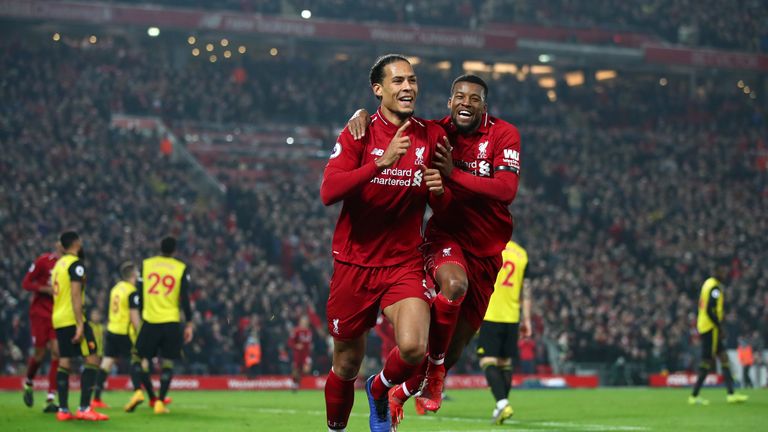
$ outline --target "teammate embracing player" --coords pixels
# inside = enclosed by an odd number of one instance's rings
[[[453,81],[448,106],[451,114],[438,121],[447,133],[449,142],[439,146],[433,163],[454,195],[447,208],[435,210],[427,225],[423,250],[426,269],[440,290],[432,306],[429,336],[429,357],[426,383],[417,401],[425,410],[436,411],[440,408],[446,371],[456,363],[465,347],[480,327],[502,262],[501,253],[512,234],[513,222],[508,208],[517,193],[520,167],[520,136],[516,126],[487,114],[488,85],[477,75],[461,75]],[[402,416],[402,403],[421,388],[422,376],[415,374],[402,385],[394,388],[390,394],[392,421],[396,424]],[[359,111],[351,121],[350,128],[356,138],[364,138],[367,113]]]
[[[403,56],[390,54],[377,59],[370,72],[371,88],[381,103],[364,139],[355,140],[347,128],[342,131],[325,170],[320,192],[323,203],[329,205],[343,201],[332,244],[334,267],[327,306],[328,329],[334,340],[332,367],[326,383],[325,394],[328,430],[345,430],[354,400],[354,383],[364,356],[366,334],[375,324],[381,309],[393,325],[397,344],[387,357],[382,371],[367,380],[366,386],[371,412],[369,420],[370,431],[389,432],[391,427],[387,392],[391,387],[404,381],[423,365],[426,353],[432,292],[427,289],[422,258],[418,249],[422,241],[421,228],[427,201],[434,208],[444,208],[451,200],[443,185],[439,171],[431,167],[438,144],[446,136],[439,126],[413,116],[418,87],[416,76],[409,61]]]

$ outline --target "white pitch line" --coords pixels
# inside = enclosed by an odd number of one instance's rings
[[[652,429],[645,427],[616,425],[586,424],[582,424],[571,422],[537,422],[533,421],[529,422],[523,422],[516,420],[506,420],[505,424],[523,425],[526,426],[537,426],[545,428],[560,429],[575,429],[590,432],[628,432],[649,431]],[[240,411],[266,413],[264,414],[305,414],[321,416],[325,415],[325,411],[311,410],[303,410],[276,408],[264,408],[230,407],[229,409]],[[408,416],[407,419],[415,419],[418,421],[446,421],[468,423],[489,423],[487,419],[441,416]],[[515,427],[515,432],[540,432],[546,429],[522,429]],[[460,432],[498,432],[498,429],[482,429],[484,430],[462,431]],[[204,409],[210,408],[208,405],[197,405],[185,405],[186,407]],[[368,417],[368,414],[356,413],[351,413],[351,416],[360,417]],[[441,429],[437,432],[454,432]]]

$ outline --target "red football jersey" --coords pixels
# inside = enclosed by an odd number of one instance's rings
[[[467,136],[460,134],[448,116],[439,121],[447,133],[453,149],[452,154],[454,166],[451,176],[446,183],[452,190],[453,198],[444,211],[437,211],[427,224],[426,237],[428,242],[436,231],[452,236],[463,249],[476,256],[483,257],[497,255],[504,249],[512,234],[513,226],[512,216],[508,208],[515,196],[518,188],[520,165],[520,134],[515,126],[502,120],[489,116],[486,112],[477,131]]]
[[[289,346],[296,351],[309,351],[312,346],[312,331],[305,327],[295,327],[289,342]]]
[[[399,128],[385,119],[379,111],[372,117],[372,121],[364,137],[356,141],[346,127],[341,133],[325,170],[321,190],[321,198],[327,206],[343,199],[343,204],[334,233],[332,251],[334,258],[342,262],[367,267],[380,267],[393,266],[409,261],[422,259],[418,249],[422,241],[422,228],[424,213],[428,199],[433,207],[440,208],[450,201],[449,191],[434,200],[426,187],[419,165],[430,166],[437,144],[445,135],[444,130],[435,123],[412,117],[410,125],[405,133],[412,141],[407,153],[389,168],[379,170],[374,161],[382,155]]]
[[[32,301],[30,305],[30,315],[50,318],[52,314],[53,302],[52,296],[39,291],[40,288],[50,284],[51,272],[59,258],[58,254],[52,253],[44,253],[38,257],[30,267],[28,271],[25,275],[22,282],[22,288],[26,290],[34,293]]]

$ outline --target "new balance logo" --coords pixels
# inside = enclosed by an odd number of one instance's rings
[[[451,247],[447,247],[449,248],[444,248],[442,252],[444,258],[445,257],[451,256]]]
[[[332,322],[333,330],[332,328],[333,333],[338,335],[339,333],[339,319],[333,319]]]
[[[383,156],[384,152],[384,150],[382,149],[376,148],[371,151],[371,153],[372,155],[377,156]]]

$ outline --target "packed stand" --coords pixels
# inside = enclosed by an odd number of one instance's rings
[[[80,50],[66,46],[35,48],[6,44],[3,51],[3,113],[3,171],[19,183],[3,183],[3,237],[12,240],[11,254],[4,260],[3,327],[9,329],[3,340],[5,370],[13,355],[25,352],[22,342],[24,321],[17,285],[27,264],[65,226],[82,226],[96,289],[105,293],[119,258],[146,256],[163,233],[178,232],[182,240],[182,256],[192,264],[196,290],[193,299],[201,336],[189,349],[189,370],[196,373],[237,371],[245,342],[259,340],[266,353],[260,372],[285,372],[289,361],[286,342],[290,325],[312,305],[318,330],[316,359],[327,356],[321,317],[331,268],[329,245],[338,207],[324,208],[317,197],[322,166],[316,158],[275,160],[268,168],[278,174],[243,188],[230,184],[224,203],[206,202],[191,188],[187,170],[162,157],[149,157],[158,138],[108,129],[109,112],[161,115],[169,122],[328,124],[326,151],[330,151],[337,129],[357,107],[375,108],[365,75],[372,58],[344,62],[344,66],[299,55],[276,59],[247,60],[230,65],[190,62],[174,70],[160,53],[129,46],[114,51]],[[768,283],[764,233],[768,227],[765,122],[758,105],[735,88],[704,77],[693,92],[687,77],[670,76],[661,86],[657,76],[627,76],[570,87],[559,81],[554,103],[533,75],[489,77],[491,113],[519,125],[523,142],[522,188],[512,208],[516,221],[515,237],[530,253],[529,283],[535,300],[536,361],[568,371],[572,362],[622,362],[642,365],[642,371],[692,369],[696,358],[695,314],[698,291],[711,261],[724,255],[734,257],[726,304],[733,335],[747,335],[764,345],[768,300],[763,289]],[[444,115],[451,75],[424,65],[416,66],[420,78],[419,115],[432,119]],[[62,185],[75,190],[83,223],[73,223]],[[53,172],[53,166],[71,166],[72,178],[39,181],[39,172]],[[318,73],[293,76],[296,66],[309,67]],[[458,370],[474,370],[470,355]],[[212,357],[205,346],[227,347]],[[358,88],[359,92],[337,92],[341,88]],[[112,160],[104,167],[91,161]],[[138,174],[152,172],[149,182]],[[122,197],[119,204],[103,198]]]
[[[597,29],[618,32],[644,33],[667,42],[691,46],[768,53],[768,5],[762,0],[744,0],[726,1],[658,0],[642,2],[618,2],[603,0],[586,2],[577,0],[494,0],[431,1],[417,0],[406,2],[389,1],[359,2],[348,0],[227,0],[213,3],[200,0],[154,0],[146,4],[203,9],[230,10],[298,18],[302,10],[310,10],[313,17],[342,20],[452,27],[467,29],[490,28],[504,29],[503,25],[516,24],[566,28]],[[130,3],[126,0],[117,2]]]
[[[109,290],[116,282],[118,265],[126,259],[137,261],[157,253],[159,238],[170,233],[181,239],[179,257],[190,265],[193,280],[192,301],[198,336],[186,348],[186,371],[200,373],[240,373],[244,347],[249,338],[263,345],[263,373],[279,372],[280,347],[300,315],[306,314],[306,289],[298,279],[287,280],[277,265],[268,263],[263,245],[251,243],[248,232],[239,229],[235,215],[218,200],[200,193],[191,169],[160,153],[160,137],[151,132],[110,128],[110,95],[116,79],[104,63],[6,42],[1,53],[2,76],[0,120],[2,124],[0,166],[5,178],[0,189],[0,229],[9,249],[2,264],[0,294],[0,356],[1,373],[17,373],[31,346],[26,313],[30,296],[23,292],[19,284],[31,261],[42,252],[51,251],[62,229],[76,229],[82,234],[86,256],[88,309],[100,309],[104,318]]]

